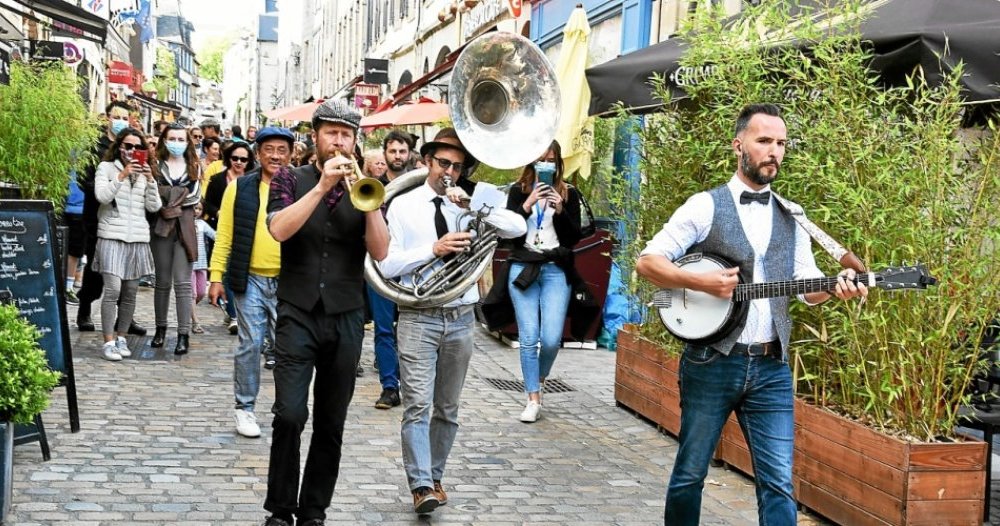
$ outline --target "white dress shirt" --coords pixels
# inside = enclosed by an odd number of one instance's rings
[[[691,246],[707,239],[714,217],[714,202],[709,192],[701,192],[692,196],[676,210],[660,232],[649,241],[641,254],[661,255],[672,261],[682,257]],[[735,174],[727,184],[733,199],[744,232],[755,253],[753,283],[769,281],[762,264],[770,241],[775,201],[773,196],[766,205],[755,201],[740,205],[740,196],[744,191],[757,192],[746,185]],[[769,300],[765,298],[751,301],[746,324],[737,342],[746,344],[771,341],[776,339]],[[824,277],[823,273],[817,268],[811,248],[811,241],[807,232],[796,222],[793,278],[797,280]],[[758,191],[770,191],[769,185]],[[805,301],[803,295],[798,295],[800,300]]]
[[[436,209],[433,199],[440,196],[425,182],[419,187],[394,199],[388,211],[387,218],[390,240],[387,256],[377,265],[385,278],[401,277],[401,284],[408,286],[412,284],[412,272],[424,264],[434,259],[433,246],[438,239],[434,218]],[[494,208],[489,216],[489,223],[497,229],[499,237],[506,239],[520,237],[526,233],[526,223],[523,217],[511,211],[501,208]],[[456,225],[459,217],[467,211],[440,195],[443,200],[441,209],[451,232],[462,231],[466,229],[471,218],[467,216]],[[451,307],[475,304],[479,299],[478,287],[472,286],[460,297],[444,306]],[[477,185],[477,191],[486,183],[481,183]],[[471,198],[477,197],[475,192]]]

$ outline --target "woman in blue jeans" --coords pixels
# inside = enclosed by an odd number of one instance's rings
[[[513,240],[507,284],[514,308],[519,337],[521,365],[528,401],[520,417],[521,422],[536,422],[541,411],[541,384],[550,372],[560,347],[570,296],[574,262],[572,249],[581,239],[580,198],[578,191],[563,180],[563,164],[560,145],[554,140],[546,153],[534,163],[525,167],[518,182],[513,185],[508,195],[507,208],[524,216],[527,223],[527,235]]]

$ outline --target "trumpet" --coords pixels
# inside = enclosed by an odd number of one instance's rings
[[[385,199],[385,189],[383,184],[377,179],[365,176],[360,170],[353,154],[341,152],[339,153],[350,160],[349,164],[344,166],[350,166],[353,170],[353,176],[358,180],[352,183],[349,177],[344,177],[342,181],[349,195],[352,204],[358,211],[367,212],[373,211],[381,207]]]

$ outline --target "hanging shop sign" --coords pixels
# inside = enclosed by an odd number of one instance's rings
[[[112,61],[109,67],[107,82],[115,84],[123,84],[128,85],[132,83],[133,78],[131,65],[127,63],[119,61]]]
[[[366,110],[372,110],[378,106],[380,102],[381,86],[376,84],[359,83],[355,85],[355,104],[359,109]]]

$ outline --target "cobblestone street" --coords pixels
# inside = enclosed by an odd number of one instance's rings
[[[662,524],[663,495],[677,442],[616,405],[613,398],[614,354],[604,350],[564,349],[560,355],[553,375],[573,391],[545,395],[543,416],[536,424],[521,424],[516,418],[523,406],[521,393],[497,388],[520,379],[517,351],[500,344],[485,332],[477,333],[476,348],[463,397],[462,424],[444,479],[450,502],[427,518],[416,517],[405,484],[399,442],[400,407],[384,412],[372,406],[380,391],[368,332],[362,360],[366,373],[360,378],[348,419],[340,478],[328,516],[327,524],[464,524],[639,525]],[[264,435],[256,440],[235,435],[232,406],[232,350],[237,338],[226,333],[219,310],[202,304],[197,311],[207,332],[192,336],[192,353],[175,361],[171,334],[160,360],[137,359],[152,356],[147,337],[132,339],[133,357],[117,364],[99,358],[99,333],[81,333],[71,327],[82,430],[70,434],[65,389],[56,390],[52,407],[44,414],[53,459],[44,463],[37,444],[23,444],[15,449],[14,506],[8,525],[97,524],[257,525],[263,520],[273,388],[271,375],[264,370],[258,412]],[[705,494],[703,525],[757,524],[752,481],[723,469],[712,468]],[[139,289],[137,321],[153,330],[152,289]],[[799,524],[817,524],[804,515]]]

